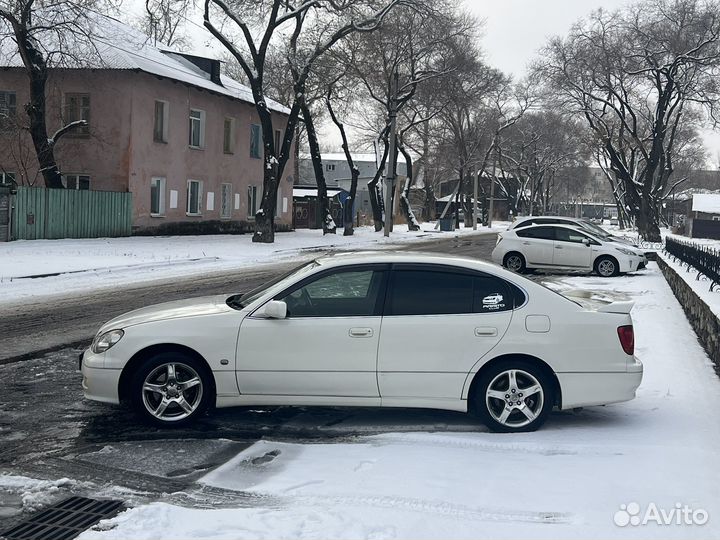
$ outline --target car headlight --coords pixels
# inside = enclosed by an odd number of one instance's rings
[[[619,248],[619,246],[616,250],[626,255],[631,256],[636,256],[638,255],[634,252],[630,250],[623,248]]]
[[[97,354],[105,352],[117,343],[124,335],[124,331],[118,329],[109,331],[95,337],[91,347],[92,352]]]

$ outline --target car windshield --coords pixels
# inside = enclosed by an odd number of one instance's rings
[[[587,220],[582,220],[583,227],[591,231],[595,234],[604,238],[609,238],[612,236],[610,233],[599,226]]]
[[[248,292],[241,295],[235,295],[228,298],[226,302],[229,306],[235,309],[241,309],[247,306],[264,294],[268,290],[283,281],[294,276],[305,273],[320,265],[315,260],[308,263],[304,263],[260,286]]]

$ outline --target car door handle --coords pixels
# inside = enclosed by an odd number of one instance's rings
[[[555,246],[555,249],[563,249],[563,247],[561,246]]]
[[[349,337],[373,337],[373,328],[351,328],[349,331]]]
[[[476,327],[474,330],[475,336],[480,337],[497,336],[497,328],[491,327]]]
[[[521,243],[524,245],[530,245],[530,242],[525,241]]]

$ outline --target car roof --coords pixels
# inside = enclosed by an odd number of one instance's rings
[[[543,215],[541,216],[530,216],[518,217],[514,223],[515,224],[521,223],[529,220],[538,219],[561,220],[566,220],[576,222],[584,221],[582,218],[578,218],[566,216],[553,216]]]
[[[522,231],[526,231],[532,229],[543,227],[556,227],[568,229],[579,232],[581,232],[599,241],[608,242],[608,240],[603,240],[599,235],[577,225],[557,223],[544,223],[542,224],[533,224],[529,226],[522,228]],[[517,234],[518,231],[515,229],[508,231]]]

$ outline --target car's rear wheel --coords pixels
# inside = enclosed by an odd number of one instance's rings
[[[526,264],[525,259],[522,254],[515,252],[511,252],[506,254],[503,260],[503,265],[509,270],[518,273],[523,273],[526,269]]]
[[[201,362],[189,355],[173,352],[157,354],[143,364],[132,377],[130,391],[130,400],[135,411],[145,421],[158,426],[179,426],[189,423],[206,412],[214,396],[214,391],[211,381],[211,375]]]
[[[492,431],[501,432],[523,432],[536,430],[545,422],[554,404],[554,387],[551,380],[541,368],[529,362],[518,360],[495,365],[482,374],[473,396],[475,412]]]
[[[595,269],[596,273],[602,277],[614,277],[619,275],[619,265],[616,259],[612,257],[608,256],[601,256],[596,260],[595,265]]]

